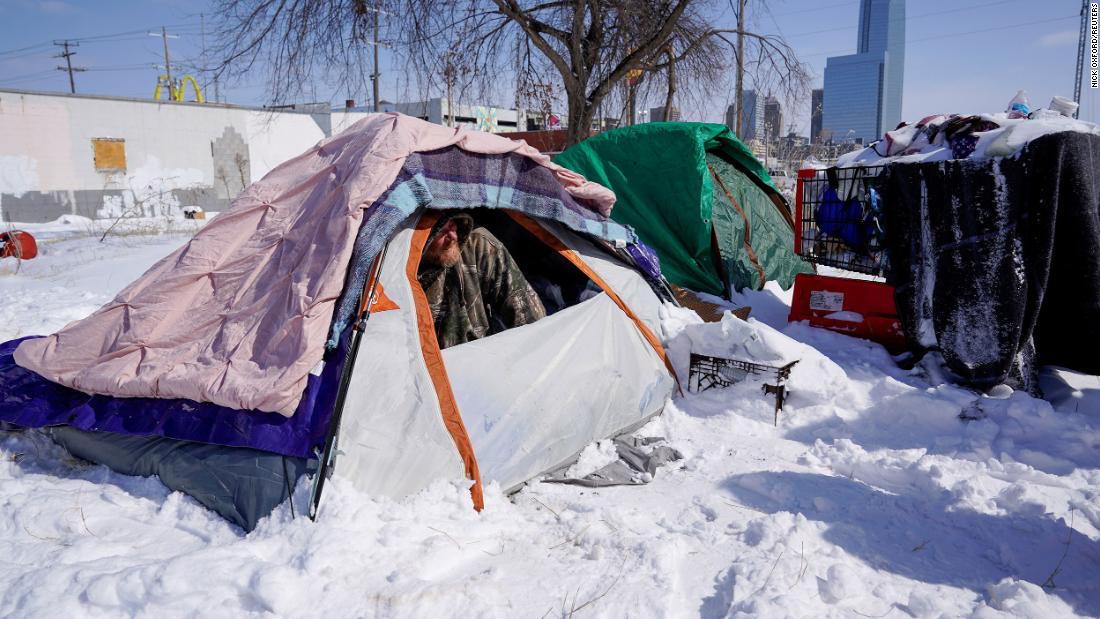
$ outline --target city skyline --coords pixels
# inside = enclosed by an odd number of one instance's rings
[[[758,138],[764,132],[764,99],[753,89],[746,89],[742,95],[742,111],[741,127],[738,131],[736,114],[738,110],[735,105],[728,105],[725,116],[725,123],[742,141],[746,141]]]
[[[909,121],[941,112],[973,113],[1002,111],[1016,90],[1027,89],[1035,106],[1044,107],[1053,95],[1072,96],[1080,6],[1079,0],[1050,0],[1037,12],[1024,0],[927,0],[911,5],[905,19],[907,32],[902,118]],[[192,71],[202,57],[204,32],[212,32],[212,4],[201,0],[161,0],[140,4],[126,0],[32,2],[15,0],[0,4],[0,87],[39,91],[68,92],[68,75],[58,69],[60,48],[50,44],[55,40],[84,38],[72,59],[74,66],[89,68],[75,76],[78,93],[150,98],[159,72],[153,65],[163,65],[163,45],[159,35],[162,24],[174,38],[169,41],[173,61]],[[806,93],[800,100],[783,102],[786,125],[794,121],[796,134],[810,135],[811,88],[822,87],[826,58],[857,52],[860,0],[822,3],[810,0],[787,0],[759,5],[751,2],[747,28],[755,32],[783,36],[812,71]],[[686,91],[677,106],[685,120],[721,122],[734,99],[731,81],[703,97]],[[218,90],[221,100],[243,105],[263,105],[267,100],[266,86],[258,67],[251,78],[231,84],[207,84],[208,99]],[[382,49],[382,98],[394,101],[431,98],[409,86],[391,50]],[[369,104],[369,92],[352,93],[318,78],[303,85],[299,101],[322,100],[341,106],[347,97]],[[1082,120],[1100,121],[1100,101],[1086,83],[1080,102]],[[736,27],[731,10],[717,4],[713,23],[720,28]],[[662,105],[664,96],[638,102],[639,109]],[[484,102],[507,105],[511,95]],[[751,79],[746,79],[745,89],[754,88]]]

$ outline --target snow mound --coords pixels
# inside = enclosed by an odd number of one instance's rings
[[[40,432],[0,432],[0,616],[206,616],[559,617],[584,614],[596,617],[976,617],[980,618],[1100,616],[1100,423],[1096,412],[1058,406],[1003,388],[990,397],[935,380],[925,369],[903,370],[875,343],[785,321],[789,295],[772,284],[737,296],[758,318],[705,323],[690,309],[662,307],[662,330],[684,391],[638,434],[664,437],[685,459],[668,465],[648,485],[594,489],[533,482],[511,497],[490,484],[482,513],[471,510],[467,480],[443,480],[403,501],[364,495],[334,475],[316,523],[302,515],[310,490],[308,481],[247,536],[182,493],[170,493],[157,480],[129,477],[75,460]],[[48,332],[93,309],[183,241],[170,235],[97,238],[72,234],[50,240],[46,252],[16,273],[0,273],[0,338]],[[788,382],[790,397],[778,419],[757,378],[699,393],[686,391],[688,358],[692,351],[768,363],[799,360]],[[614,451],[609,442],[588,446],[572,473],[599,467]],[[1068,386],[1075,406],[1100,390],[1093,377]]]

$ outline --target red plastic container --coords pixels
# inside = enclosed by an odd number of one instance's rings
[[[791,310],[788,318],[790,322],[806,320],[813,326],[827,329],[880,343],[893,354],[900,354],[906,350],[906,339],[897,315],[893,287],[881,282],[816,275],[798,274],[795,281]]]
[[[35,240],[32,235],[24,231],[18,230],[11,230],[13,231],[0,233],[0,258],[5,258],[12,257],[25,260],[34,259],[37,255],[37,245]]]

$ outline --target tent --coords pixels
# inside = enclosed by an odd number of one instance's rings
[[[617,198],[613,220],[633,227],[642,241],[656,250],[665,276],[671,283],[696,291],[723,296],[746,287],[758,289],[772,279],[789,288],[796,274],[813,270],[793,251],[794,223],[790,208],[759,161],[724,125],[680,122],[658,122],[626,127],[599,134],[569,148],[555,158],[555,162],[613,190]]]
[[[0,345],[0,420],[23,427],[68,426],[53,435],[77,454],[127,472],[155,474],[248,529],[284,498],[301,471],[316,469],[312,507],[315,511],[326,476],[333,471],[367,493],[398,497],[417,492],[439,479],[468,478],[474,507],[481,510],[483,485],[497,482],[506,492],[573,459],[589,443],[636,428],[661,411],[676,382],[662,344],[659,306],[667,298],[660,274],[632,231],[607,217],[615,198],[608,190],[556,165],[527,145],[500,136],[449,129],[397,114],[374,115],[281,166],[252,186],[180,249],[163,259],[101,309],[54,334]],[[473,209],[479,222],[510,243],[521,269],[551,263],[543,272],[573,280],[556,288],[561,301],[542,320],[444,350],[437,343],[430,307],[416,277],[420,255],[441,209]]]

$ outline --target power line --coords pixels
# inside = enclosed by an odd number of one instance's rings
[[[71,37],[65,40],[81,43],[107,41],[117,37],[134,36],[134,41],[145,36],[139,37],[135,35],[145,35],[152,27],[142,29],[82,37]],[[47,49],[54,45],[54,41],[47,41],[13,49],[0,51],[0,58],[11,54],[40,49]],[[167,28],[178,29],[185,34],[198,34],[198,32],[191,32],[200,26],[190,21],[162,26]]]
[[[29,51],[18,54],[4,56],[0,56],[0,61],[4,61],[15,60],[15,59],[33,56],[39,56],[45,54],[50,51],[49,47],[44,47],[33,51]]]
[[[925,13],[905,17],[904,21],[908,22],[914,20],[934,16],[983,8],[1012,2],[1018,0],[998,0],[988,3]],[[805,36],[830,32],[845,31],[855,29],[858,27],[850,24],[850,26],[837,27],[819,30],[791,34],[792,37]]]
[[[78,38],[71,40],[83,42],[107,39],[115,37],[145,34],[149,32],[150,28],[142,28],[144,29],[134,30],[116,33]],[[196,27],[196,24],[186,22],[182,23],[162,25],[161,28],[191,28]]]
[[[0,83],[7,83],[21,81],[26,81],[31,79],[35,79],[49,75],[54,75],[54,69],[47,69],[49,70],[40,71],[7,78],[0,79]]]
[[[971,34],[975,34],[989,32],[1062,21],[1077,18],[1077,15],[1070,15],[1061,17],[1002,26],[951,33],[909,40],[905,42],[907,46],[912,43],[916,43],[947,38],[958,37]],[[813,57],[826,55],[847,54],[854,53],[851,48],[841,49],[817,52],[810,54],[799,54],[801,58]]]
[[[96,66],[86,68],[85,70],[91,72],[131,71],[157,69],[159,65],[148,63],[143,64],[119,65],[108,65],[96,67]]]
[[[0,51],[0,56],[5,56],[16,53],[21,52],[26,52],[30,50],[43,49],[48,49],[53,43],[40,43],[33,45],[24,47],[10,50]]]
[[[806,13],[821,11],[843,6],[849,6],[858,3],[860,0],[848,0],[850,1],[827,5],[814,7],[814,8],[775,14],[775,16],[780,17],[795,15],[802,15]]]
[[[980,29],[921,38],[913,40],[912,42],[921,42],[954,37],[971,34],[976,34],[1028,26],[1032,26],[1040,24],[1056,22],[1078,17],[1075,15],[1070,15],[1061,17],[1015,24],[1003,26]]]

